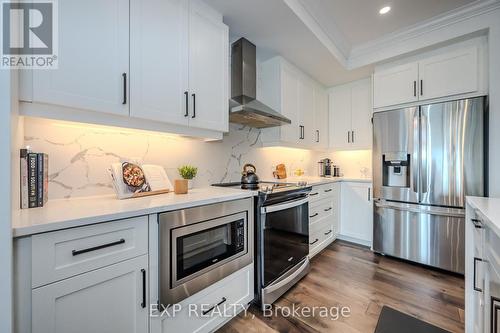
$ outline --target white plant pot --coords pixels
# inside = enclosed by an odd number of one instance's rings
[[[193,189],[194,184],[194,180],[193,179],[189,179],[188,182],[188,188],[189,190]]]

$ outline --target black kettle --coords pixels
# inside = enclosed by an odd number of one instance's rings
[[[241,180],[241,184],[246,185],[244,184],[248,184],[255,185],[259,183],[259,178],[256,173],[256,169],[254,165],[250,164],[245,164],[243,168],[242,176]]]

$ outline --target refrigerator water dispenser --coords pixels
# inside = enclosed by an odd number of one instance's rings
[[[393,153],[383,154],[383,186],[394,187],[403,187],[410,188],[410,155],[405,152],[400,152],[398,153]]]

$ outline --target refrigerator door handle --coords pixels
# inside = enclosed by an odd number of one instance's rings
[[[411,166],[412,186],[413,192],[417,193],[417,200],[419,200],[419,154],[419,148],[420,142],[419,138],[420,128],[420,113],[418,108],[414,110],[413,123],[413,148]]]
[[[378,208],[383,208],[392,209],[409,212],[425,214],[434,215],[454,217],[465,217],[464,209],[458,208],[435,207],[429,206],[420,206],[417,204],[406,204],[394,202],[380,201],[376,201],[374,205]]]
[[[427,160],[428,152],[428,145],[427,147],[428,140],[428,118],[427,111],[421,111],[421,140],[420,146],[421,156],[420,160],[421,160],[420,172],[421,184],[421,188],[420,190],[422,194],[428,192],[428,163],[432,161]]]

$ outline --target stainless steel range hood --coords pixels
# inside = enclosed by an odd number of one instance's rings
[[[251,127],[262,128],[273,127],[291,123],[290,120],[266,105],[256,99],[256,46],[243,37],[232,44],[231,65],[231,88],[230,113],[229,120],[233,123],[243,124]]]

